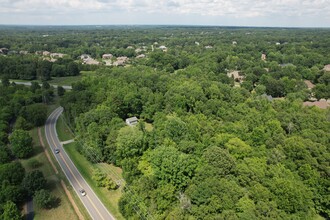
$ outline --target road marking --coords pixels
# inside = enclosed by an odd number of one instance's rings
[[[66,165],[69,171],[75,180],[78,184],[80,188],[83,188],[80,183],[77,179],[77,178],[72,171],[68,164],[64,158],[62,154],[58,155],[62,158],[62,160]],[[88,194],[86,197],[90,202],[91,204],[102,219],[104,220],[103,216],[102,215],[96,207],[92,200],[88,197]],[[53,144],[55,147],[56,149],[56,143],[52,134],[51,129],[52,131],[52,127],[51,125],[49,130],[51,139],[51,140]],[[55,124],[53,129],[56,129]]]

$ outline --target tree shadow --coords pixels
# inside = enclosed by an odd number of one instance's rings
[[[43,147],[38,145],[38,146],[33,147],[33,151],[32,156],[35,156],[43,152],[44,150],[44,148]]]
[[[56,187],[56,183],[57,185],[58,180],[53,179],[49,179],[47,180],[47,184],[46,188],[51,191],[53,191]]]
[[[59,197],[55,197],[57,198],[54,198],[51,204],[51,208],[55,208],[59,207],[61,203],[61,199]]]

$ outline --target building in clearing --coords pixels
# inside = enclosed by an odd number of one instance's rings
[[[304,82],[308,88],[310,90],[314,88],[316,86],[309,80],[304,80]]]
[[[130,126],[133,126],[137,124],[138,122],[138,118],[134,116],[135,117],[128,118],[125,120],[126,124]]]
[[[325,65],[323,69],[325,71],[330,71],[330,64],[326,65]]]
[[[104,59],[112,59],[113,57],[113,55],[111,54],[103,54],[102,57]]]
[[[146,57],[145,54],[141,54],[135,57],[139,59],[140,58],[145,58]]]
[[[303,106],[315,106],[322,109],[326,109],[330,107],[330,100],[321,99],[321,100],[313,102],[307,101],[303,103]]]

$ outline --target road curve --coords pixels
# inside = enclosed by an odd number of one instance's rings
[[[73,188],[78,195],[84,205],[92,218],[92,219],[97,220],[113,220],[115,219],[109,212],[93,191],[77,169],[65,151],[58,138],[56,130],[56,123],[58,118],[61,114],[64,108],[60,107],[52,112],[48,118],[45,125],[45,132],[47,141],[53,153],[61,168],[70,182]],[[86,196],[82,196],[78,189],[84,189],[86,192]],[[57,155],[53,149],[58,148],[60,151]]]

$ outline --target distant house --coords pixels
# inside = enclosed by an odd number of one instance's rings
[[[51,53],[48,51],[43,51],[42,54],[44,56],[50,56]]]
[[[113,55],[111,54],[103,54],[102,57],[104,59],[109,59],[113,58]]]
[[[264,61],[266,61],[266,54],[263,53],[261,56],[261,60]]]
[[[128,46],[127,49],[134,49],[134,47],[132,46]]]
[[[275,45],[281,45],[281,43],[280,42],[276,42]]]
[[[272,100],[273,102],[273,97],[270,95],[264,94],[260,96],[261,98],[266,99],[271,102]]]
[[[315,86],[312,82],[308,80],[304,80],[304,82],[308,88],[310,90],[314,88]]]
[[[65,54],[61,53],[52,53],[51,52],[50,57],[55,58],[63,58]]]
[[[163,45],[158,48],[165,52],[167,51],[167,47]]]
[[[93,59],[90,55],[86,54],[82,54],[80,57],[81,60],[83,61],[82,64],[94,65],[98,65],[101,63]]]
[[[28,53],[28,51],[24,51],[23,50],[19,51],[19,54],[23,55],[27,55]]]
[[[238,42],[234,41],[233,40],[232,45],[237,45],[237,43]]]
[[[242,81],[244,78],[244,76],[241,76],[239,73],[239,71],[231,71],[233,72],[228,72],[227,75],[228,77],[232,78],[236,81],[238,82],[242,82]]]
[[[116,61],[112,64],[115,66],[124,66],[129,59],[127,58],[129,57],[123,56],[119,57],[117,57]]]
[[[321,99],[321,100],[313,102],[311,102],[307,101],[303,103],[303,106],[315,106],[322,109],[328,109],[326,108],[330,107],[330,103],[329,100]]]
[[[328,71],[330,71],[330,64],[326,65],[325,65],[323,69],[323,70]]]
[[[204,49],[210,49],[214,47],[210,45],[208,45],[204,47],[206,48]]]
[[[7,48],[0,48],[0,54],[7,54],[9,51]]]
[[[138,122],[138,118],[134,116],[135,117],[128,118],[125,120],[126,124],[130,126],[133,126],[137,124]]]
[[[195,44],[199,46],[200,44],[200,43],[196,41]]]
[[[145,58],[147,56],[145,54],[141,54],[137,56],[135,57],[137,58]]]
[[[81,60],[84,60],[90,58],[90,55],[86,54],[82,54],[80,57]]]

